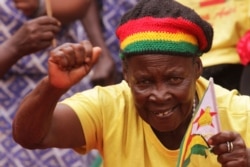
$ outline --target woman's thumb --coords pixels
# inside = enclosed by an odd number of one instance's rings
[[[101,48],[99,47],[93,47],[92,56],[91,64],[93,65],[94,64],[97,62],[99,57],[101,53]]]

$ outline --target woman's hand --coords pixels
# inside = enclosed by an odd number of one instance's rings
[[[230,132],[226,131],[228,132],[221,132],[211,137],[208,141],[209,144],[213,146],[212,151],[214,154],[219,155],[217,159],[220,164],[221,162],[222,167],[247,167],[248,165],[248,150],[243,139],[242,138],[239,133],[234,132]]]
[[[52,42],[52,41],[55,37],[55,35],[60,29],[60,24],[58,20],[54,18],[46,16],[42,16],[28,21],[23,24],[21,28],[18,29],[8,41],[8,45],[10,49],[12,49],[14,53],[20,57],[28,55],[28,54],[36,52],[51,46]]]
[[[52,51],[51,50],[49,61],[49,75],[50,83],[54,86],[58,88],[64,89],[68,89],[75,84],[80,81],[83,77],[87,75],[96,62],[102,50],[98,47],[92,47],[92,46],[89,41],[84,41],[80,43],[66,43],[58,47]]]

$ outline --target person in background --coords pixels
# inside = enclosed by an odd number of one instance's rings
[[[243,66],[240,61],[237,51],[236,46],[238,41],[246,32],[250,27],[250,0],[187,0],[176,0],[179,2],[191,8],[201,15],[201,17],[207,21],[213,26],[214,30],[214,38],[211,50],[207,53],[206,53],[201,57],[203,64],[204,68],[202,76],[206,78],[212,77],[214,78],[214,82],[230,90],[235,89],[240,90],[240,82]]]
[[[237,47],[237,51],[238,51],[241,62],[244,66],[244,67],[241,78],[240,85],[240,93],[244,95],[250,95],[250,60],[250,30],[248,31],[247,31],[245,35],[238,41]]]
[[[73,150],[64,150],[62,151],[57,149],[33,151],[25,150],[14,142],[11,131],[11,125],[17,108],[20,102],[26,94],[32,90],[35,86],[47,73],[47,61],[49,57],[49,51],[53,48],[51,40],[56,39],[56,43],[59,45],[66,42],[78,42],[83,35],[78,31],[82,26],[80,21],[86,14],[90,1],[77,0],[64,2],[51,0],[52,6],[53,18],[46,16],[44,1],[30,0],[20,0],[16,1],[10,0],[2,0],[0,3],[0,50],[1,54],[0,59],[0,73],[1,77],[0,82],[0,122],[1,126],[0,135],[0,143],[1,147],[0,156],[0,166],[32,166],[36,167],[51,166],[79,166],[79,163],[88,166],[96,155],[94,151],[84,157],[77,155]],[[89,76],[81,81],[66,93],[62,99],[78,91],[93,87]]]
[[[93,149],[98,149],[103,158],[103,166],[135,166],[154,167],[163,166],[172,167],[177,165],[178,157],[182,141],[197,106],[201,100],[208,86],[209,82],[201,76],[203,68],[200,56],[210,50],[213,39],[213,30],[212,26],[191,9],[173,0],[140,0],[135,7],[123,16],[116,32],[120,45],[124,79],[121,83],[104,87],[100,86],[80,92],[61,101],[61,96],[90,72],[101,52],[100,47],[93,47],[89,41],[84,41],[78,44],[66,43],[52,50],[48,62],[49,69],[48,76],[44,77],[34,90],[27,95],[20,105],[13,122],[13,138],[22,146],[29,149],[43,149],[55,147],[60,148],[71,148],[83,155]],[[237,90],[230,91],[218,85],[215,85],[216,97],[219,119],[221,126],[221,131],[208,139],[204,157],[199,155],[199,148],[192,151],[198,154],[197,156],[193,155],[188,162],[194,165],[208,167],[226,166],[231,167],[244,167],[249,166],[250,152],[249,143],[250,96],[239,96]]]
[[[3,41],[2,42],[0,46],[0,54],[1,52],[0,61],[0,77],[1,79],[16,62],[23,57],[47,48],[51,46],[52,41],[54,38],[56,33],[58,33],[60,29],[60,23],[57,19],[50,17],[46,16],[42,16],[28,21],[22,26],[9,38]]]
[[[117,72],[117,68],[114,61],[112,56],[103,38],[98,37],[103,37],[99,13],[96,0],[88,1],[90,0],[78,1],[80,0],[68,1],[63,2],[59,0],[50,0],[51,4],[52,11],[54,16],[61,21],[66,25],[71,24],[77,24],[76,28],[80,29],[83,27],[78,24],[82,24],[87,36],[90,40],[95,46],[99,46],[103,49],[102,56],[100,56],[100,59],[93,70],[90,77],[91,83],[93,85],[104,85],[113,84],[120,80]],[[46,14],[45,5],[45,0],[16,0],[16,7],[21,10],[29,17],[35,17],[40,16]],[[79,34],[77,38],[81,40],[86,38],[85,34]],[[75,10],[73,13],[71,9]]]
[[[83,27],[85,31],[87,34],[88,38],[94,46],[100,46],[102,49],[102,55],[100,56],[98,61],[93,69],[91,73],[91,80],[93,85],[103,85],[101,86],[113,84],[119,82],[121,79],[121,75],[119,72],[119,68],[116,66],[118,65],[112,55],[104,38],[105,31],[103,30],[102,21],[102,17],[99,11],[99,6],[97,0],[92,0],[88,9],[85,16],[82,20]]]
[[[97,0],[97,4],[99,13],[99,17],[102,24],[102,32],[104,36],[105,43],[111,53],[112,57],[115,62],[117,70],[116,73],[116,82],[120,82],[123,78],[122,73],[122,67],[120,58],[116,56],[119,54],[119,46],[118,41],[115,34],[115,31],[123,14],[134,6],[138,0],[119,0],[115,1],[111,0]],[[102,47],[102,54],[103,52],[105,48]],[[92,43],[94,43],[91,39],[90,37],[91,44]],[[103,46],[101,45],[94,45],[97,46]],[[87,24],[91,24],[88,21]],[[97,66],[101,68],[103,67],[101,66]],[[95,39],[98,40],[100,39]]]

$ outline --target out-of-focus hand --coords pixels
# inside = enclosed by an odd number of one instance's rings
[[[93,66],[96,62],[101,52],[101,48],[97,47],[92,47],[91,43],[88,41],[84,41],[80,43],[66,43],[62,45],[51,51],[50,57],[49,60],[49,78],[50,82],[54,87],[62,89],[68,89],[75,84],[80,81],[83,77],[87,75]]]
[[[91,80],[93,85],[100,85],[104,86],[108,85],[115,84],[116,80],[116,76],[117,72],[114,61],[110,55],[107,56],[107,55],[102,54],[99,58],[98,62],[96,64],[93,69],[91,76]]]
[[[221,132],[209,138],[208,143],[211,145],[213,145],[212,152],[217,155],[219,155],[217,159],[220,164],[221,162],[222,167],[247,167],[248,163],[248,152],[244,141],[240,135],[239,133],[233,132]]]
[[[25,22],[23,26],[16,32],[14,34],[10,39],[10,46],[16,51],[13,51],[21,57],[49,47],[52,43],[53,38],[54,38],[56,33],[60,30],[60,23],[54,18],[52,18],[47,16],[44,16]]]
[[[26,16],[31,16],[35,13],[38,8],[39,4],[39,0],[14,0],[14,2],[16,6],[16,8],[21,10]]]

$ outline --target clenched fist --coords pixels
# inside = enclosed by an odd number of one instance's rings
[[[49,77],[50,83],[54,86],[58,88],[64,89],[68,89],[75,84],[80,81],[83,77],[87,75],[93,66],[96,62],[102,50],[98,47],[92,47],[92,46],[89,41],[84,41],[80,43],[66,43],[58,47],[51,51],[49,60]]]

